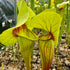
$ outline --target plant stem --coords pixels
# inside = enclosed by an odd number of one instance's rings
[[[44,0],[42,0],[42,6],[44,6]]]
[[[2,70],[3,70],[4,65],[2,63]]]
[[[46,1],[42,0],[42,11],[45,10],[44,6],[45,2]]]
[[[34,0],[31,0],[31,8],[34,12]]]
[[[70,15],[70,10],[68,10],[69,6],[67,3],[67,40],[69,45],[70,43],[70,19],[69,21],[70,17],[69,19]],[[67,1],[68,1],[69,0],[67,0]]]
[[[51,8],[51,0],[48,0],[48,8]]]
[[[65,24],[65,20],[64,22],[65,19],[63,15],[62,24],[61,22],[61,27],[58,40],[58,46],[57,47],[59,53],[59,48],[62,36]]]
[[[68,13],[69,15],[68,8],[68,3],[67,6],[67,36],[69,32],[69,20]],[[69,0],[67,0],[67,1],[68,1]]]
[[[13,50],[15,50],[14,47],[16,45],[13,45],[12,48],[13,58],[13,62],[15,62],[15,53],[17,53]]]

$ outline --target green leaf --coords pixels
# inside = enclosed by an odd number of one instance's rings
[[[45,10],[41,13],[38,15],[37,15],[31,19],[31,21],[27,23],[31,26],[27,27],[32,30],[34,28],[39,28],[47,30],[43,27],[43,26],[47,25],[43,20],[47,20],[45,21],[48,22],[47,19],[47,17],[50,21],[50,17],[47,16],[50,15],[49,16],[53,13],[57,11],[54,9],[47,9]],[[48,14],[48,13],[49,13],[50,14]],[[43,17],[44,17],[44,18],[43,19]],[[44,24],[46,25],[43,25]],[[49,23],[48,25],[49,26]]]
[[[18,37],[18,40],[19,44],[22,57],[23,57],[26,64],[26,66],[27,70],[31,70],[31,58],[33,49],[34,43],[34,41],[32,41],[23,37]]]
[[[29,16],[29,13],[28,8],[24,0],[20,0],[19,2],[18,0],[18,9],[17,22],[17,27],[21,26],[23,24],[26,22]]]
[[[16,30],[18,36],[20,37],[24,37],[30,40],[34,40],[32,41],[38,40],[38,39],[37,35],[30,31],[24,23],[19,29],[20,29],[18,33],[18,28],[17,30],[16,28],[17,32]],[[16,34],[15,33],[15,35],[16,35]]]
[[[54,42],[57,47],[58,39],[59,31],[61,23],[62,17],[58,14],[54,11],[56,10],[51,9],[47,9],[38,15],[34,17],[33,18],[29,23],[30,26],[28,27],[29,29],[38,28],[46,30],[49,34],[52,34],[55,40],[54,41]]]
[[[38,40],[38,37],[32,32],[27,28],[27,26],[24,24],[21,25],[22,22],[23,22],[22,18],[19,19],[19,21],[21,20],[21,23],[19,22],[19,24],[17,24],[17,26],[15,28],[11,28],[3,32],[0,36],[1,38],[0,38],[0,42],[3,44],[7,46],[13,45],[14,43],[16,43],[16,39],[19,36],[27,38],[27,39],[30,39],[30,40]],[[28,12],[29,12],[29,17],[27,22],[29,22],[32,19],[33,16],[35,16],[35,13],[29,7],[27,7],[29,11]],[[24,7],[27,5],[24,6],[25,2],[23,4]],[[21,0],[21,3],[22,3],[22,0]],[[23,17],[24,15],[22,15]],[[28,16],[26,16],[27,18]],[[17,26],[19,26],[18,28]],[[9,42],[7,42],[8,40]],[[22,7],[22,6],[19,6]],[[7,38],[9,38],[7,39]],[[11,41],[11,40],[13,40]],[[7,42],[7,43],[6,42]]]
[[[15,28],[11,28],[6,30],[1,34],[0,35],[0,43],[1,43],[7,46],[10,46],[16,43],[17,41],[16,37],[13,36],[13,29]]]
[[[28,20],[26,22],[27,27],[29,27],[30,24],[29,23],[31,20],[35,15],[35,14],[30,7],[28,7],[29,15]]]

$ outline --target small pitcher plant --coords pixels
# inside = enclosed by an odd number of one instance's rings
[[[32,25],[29,26],[31,26],[30,29],[31,27],[35,28],[39,28],[47,31],[47,33],[45,34],[40,35],[38,38],[39,46],[40,54],[42,66],[42,70],[49,70],[50,67],[52,62],[54,51],[54,46],[57,46],[58,41],[58,37],[61,23],[62,17],[58,14],[56,13],[54,9],[47,9],[38,15],[34,16],[34,18],[28,23]]]
[[[18,10],[17,21],[17,25],[14,27],[10,28],[6,30],[1,34],[0,35],[0,42],[5,45],[8,46],[15,44],[18,40],[20,48],[20,49],[22,57],[23,57],[26,64],[26,66],[27,70],[31,70],[31,59],[34,43],[37,39],[38,40],[40,53],[41,60],[42,66],[42,70],[49,70],[51,66],[52,61],[54,52],[54,46],[57,46],[58,40],[59,31],[62,19],[62,17],[58,14],[57,14],[55,9],[47,9],[45,10],[41,13],[37,15],[35,15],[35,14],[26,4],[24,0],[19,0],[17,4],[18,4],[18,8],[19,12]],[[33,29],[36,28],[42,29],[47,31],[47,33],[45,34],[41,34],[43,35],[37,36],[34,32],[33,34],[32,29]]]

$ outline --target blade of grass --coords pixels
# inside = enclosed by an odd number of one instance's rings
[[[67,36],[69,32],[69,17],[68,14],[69,16],[68,7],[69,5],[67,3]],[[67,0],[67,1],[68,1],[69,0]]]
[[[70,12],[68,8],[69,8],[69,4],[67,4],[67,40],[69,45],[70,43],[69,44],[70,36],[69,38],[70,33],[70,21],[69,16],[70,18]],[[67,0],[67,1],[68,1],[69,0]]]
[[[48,0],[48,8],[51,8],[51,0]]]
[[[31,8],[34,12],[34,0],[31,0]]]
[[[65,24],[65,23],[64,19],[65,20],[64,16],[61,24],[61,27],[58,40],[58,46],[57,47],[59,53],[59,48],[62,36]]]
[[[42,11],[46,9],[44,7],[45,1],[46,0],[42,0]]]

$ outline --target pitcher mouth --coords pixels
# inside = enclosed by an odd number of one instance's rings
[[[53,34],[50,32],[46,33],[48,34],[42,34],[38,36],[40,38],[38,39],[44,41],[53,40],[54,41],[55,40]]]

